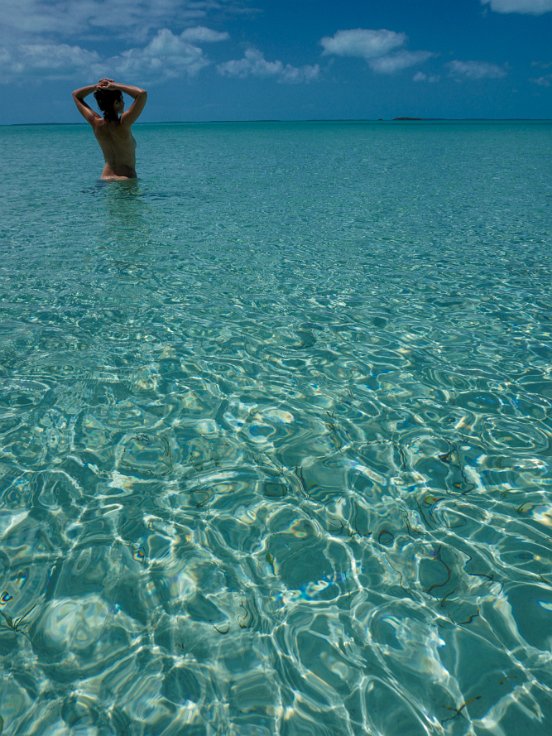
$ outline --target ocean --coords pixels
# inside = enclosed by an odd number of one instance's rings
[[[552,123],[535,121],[137,124],[139,181],[100,183],[101,154],[87,125],[0,127],[3,173],[0,188],[0,733],[16,736],[397,736],[546,735],[552,721],[551,589],[552,383]]]

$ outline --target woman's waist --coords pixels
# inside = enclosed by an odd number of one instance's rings
[[[123,163],[116,161],[112,161],[106,160],[103,173],[106,174],[111,174],[119,176],[136,176],[136,171],[134,165],[130,163]]]

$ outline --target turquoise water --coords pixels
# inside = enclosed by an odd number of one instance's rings
[[[0,733],[7,734],[293,736],[548,734],[552,715],[551,473],[552,265],[552,123],[292,123],[137,126],[139,182],[100,184],[101,158],[87,127],[1,127],[0,396]]]

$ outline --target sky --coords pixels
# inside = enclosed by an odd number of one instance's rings
[[[74,88],[94,83],[104,76],[148,89],[148,104],[140,120],[147,122],[247,120],[388,119],[399,116],[453,118],[552,118],[552,0],[2,0],[0,31],[0,124],[82,122],[69,94]]]

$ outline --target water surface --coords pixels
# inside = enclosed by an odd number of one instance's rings
[[[101,157],[86,126],[0,127],[0,147],[5,170],[16,173],[0,182],[1,240],[0,283],[0,723],[5,734],[297,736],[547,734],[552,715],[550,544],[551,523],[552,265],[550,256],[552,131],[551,123],[288,123],[137,126],[139,182],[100,184]]]

